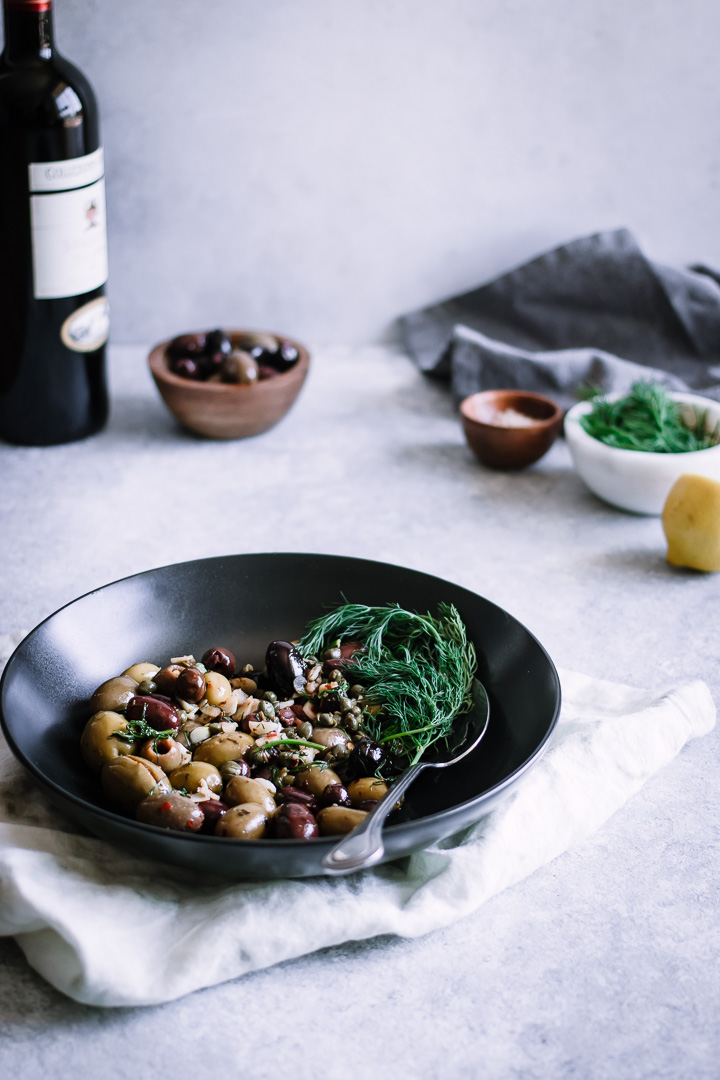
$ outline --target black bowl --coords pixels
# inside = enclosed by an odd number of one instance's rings
[[[93,833],[144,856],[197,871],[234,878],[288,878],[323,874],[321,859],[337,839],[244,841],[171,832],[127,819],[107,807],[96,776],[86,768],[79,751],[80,736],[89,715],[88,700],[96,686],[139,660],[166,664],[171,656],[192,652],[197,656],[216,643],[231,648],[240,662],[262,663],[269,640],[299,638],[307,621],[343,600],[374,605],[396,602],[413,610],[434,611],[441,600],[455,604],[479,653],[479,677],[488,691],[491,708],[489,730],[476,752],[451,769],[427,771],[409,791],[399,821],[385,829],[386,861],[425,847],[474,823],[517,783],[543,752],[561,707],[559,680],[553,662],[533,635],[505,611],[480,596],[437,577],[383,563],[328,555],[279,553],[218,557],[168,566],[123,579],[77,599],[45,620],[23,640],[8,663],[0,687],[0,719],[11,749],[61,811]]]

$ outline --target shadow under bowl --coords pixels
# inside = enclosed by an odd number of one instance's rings
[[[462,426],[470,449],[481,462],[493,468],[508,470],[525,468],[537,461],[548,451],[562,428],[563,411],[553,400],[538,394],[517,390],[489,390],[470,395],[460,403]]]
[[[296,362],[286,371],[248,385],[196,381],[178,376],[170,370],[167,350],[171,340],[162,342],[153,348],[148,357],[148,364],[157,388],[166,406],[182,426],[201,436],[216,439],[239,439],[258,435],[272,428],[285,416],[296,400],[308,373],[310,356],[306,348],[296,341],[283,337],[297,348],[299,356]],[[238,347],[246,331],[232,330],[227,332],[234,347]]]

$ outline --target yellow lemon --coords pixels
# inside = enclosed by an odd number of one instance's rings
[[[663,526],[668,545],[667,560],[672,565],[691,568],[703,571],[720,571],[720,482],[704,476],[692,474],[683,474],[672,487],[665,502],[662,517]]]

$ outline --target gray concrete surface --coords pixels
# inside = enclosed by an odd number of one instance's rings
[[[207,443],[182,433],[165,411],[146,371],[142,348],[112,351],[113,415],[108,430],[86,443],[47,449],[1,448],[0,629],[28,628],[83,591],[152,566],[224,553],[266,550],[314,550],[382,559],[430,571],[477,590],[510,611],[534,632],[560,666],[640,686],[660,686],[699,676],[720,700],[719,575],[699,575],[668,568],[659,520],[632,516],[603,505],[583,488],[560,441],[538,465],[518,475],[486,471],[470,455],[444,389],[423,379],[402,354],[378,348],[319,352],[298,405],[276,429],[249,442]],[[0,1074],[39,1080],[101,1076],[146,1080],[167,1068],[184,1075],[325,1080],[338,1075],[426,1080],[681,1080],[713,1080],[718,1075],[720,982],[717,759],[718,731],[690,745],[593,837],[456,925],[417,941],[385,939],[337,948],[199,993],[160,1008],[104,1011],[77,1005],[50,988],[30,969],[13,941],[0,941]]]

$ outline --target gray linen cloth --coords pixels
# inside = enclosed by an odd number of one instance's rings
[[[679,271],[647,260],[628,229],[618,229],[582,238],[552,250],[480,288],[401,317],[400,324],[407,350],[423,372],[449,381],[456,400],[488,388],[518,388],[547,394],[566,408],[573,404],[583,383],[607,392],[625,392],[639,379],[655,381],[675,390],[691,390],[720,401],[720,276],[702,265]]]

